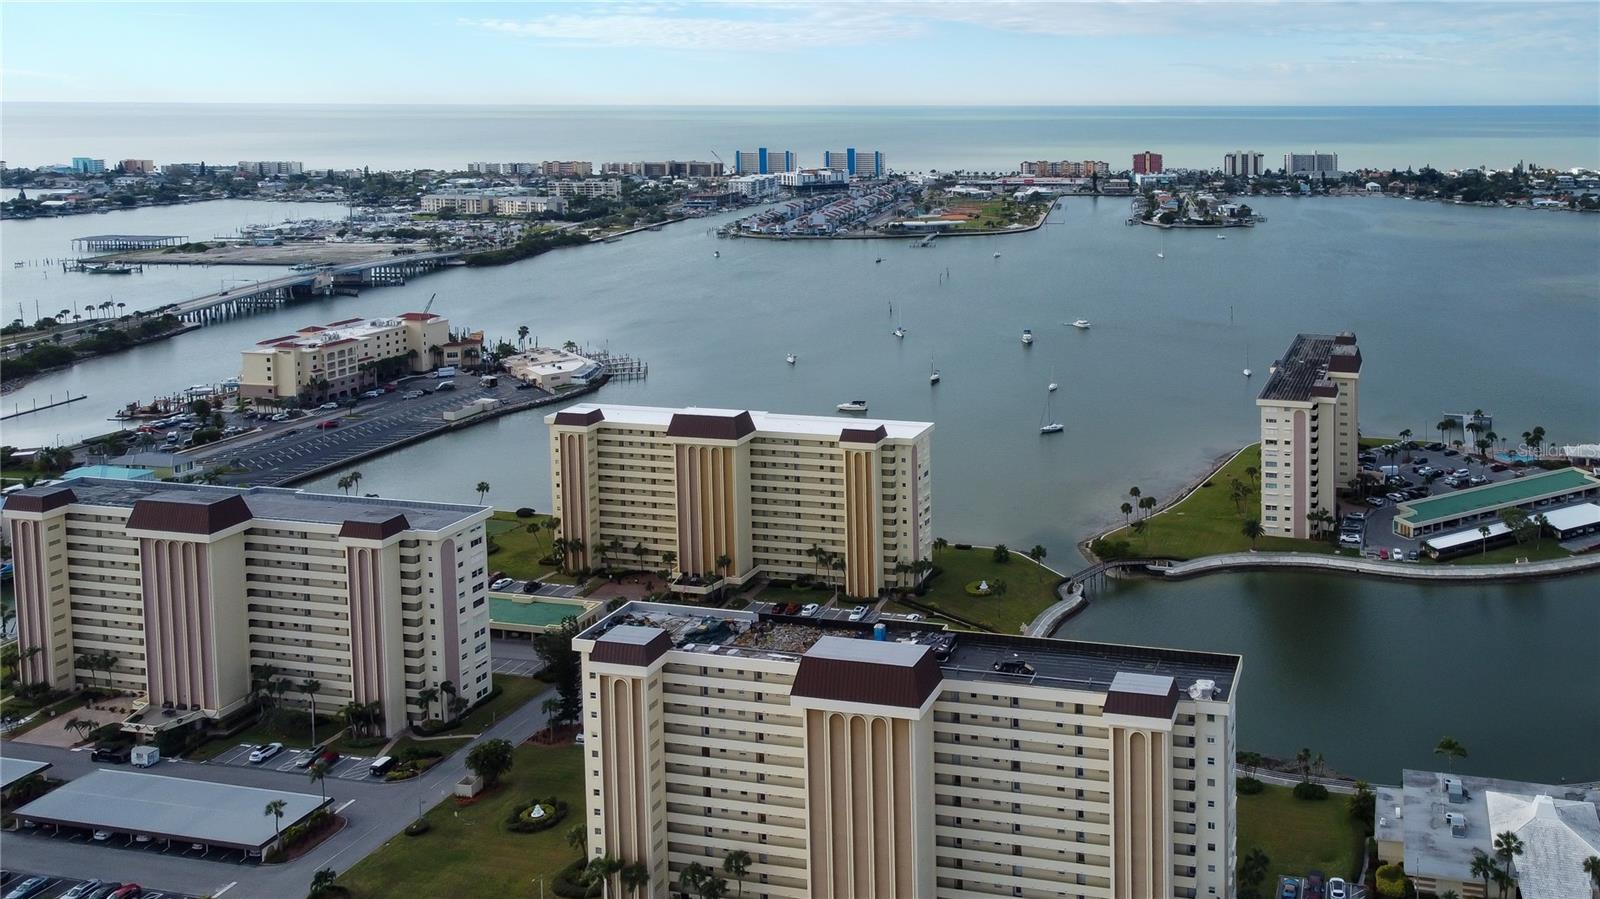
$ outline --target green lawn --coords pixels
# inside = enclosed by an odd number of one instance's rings
[[[283,709],[269,715],[262,721],[233,736],[214,739],[183,756],[192,762],[208,760],[240,744],[247,743],[255,744],[281,742],[290,750],[308,748],[312,745],[309,713],[294,709]],[[323,742],[345,728],[342,722],[325,714],[318,714],[315,733],[319,742]]]
[[[525,527],[530,523],[547,521],[551,516],[540,515],[525,519],[516,518],[512,512],[498,510],[487,524],[488,536],[500,548],[488,557],[492,568],[502,571],[508,576],[521,579],[531,579],[550,574],[556,570],[554,566],[542,564],[539,560],[548,555],[555,533],[541,529],[535,534],[528,534]]]
[[[1260,500],[1256,482],[1246,471],[1250,468],[1260,469],[1259,444],[1252,444],[1231,460],[1181,503],[1147,519],[1144,534],[1135,533],[1131,527],[1120,528],[1105,538],[1109,542],[1127,541],[1129,557],[1151,557],[1186,559],[1221,553],[1246,551],[1252,548],[1250,540],[1242,535],[1245,520],[1260,516]],[[1327,542],[1271,537],[1257,539],[1255,548],[1264,551],[1290,551],[1332,553],[1335,548]],[[1236,505],[1230,495],[1230,484],[1235,478],[1250,488],[1250,495]]]
[[[461,809],[449,798],[425,813],[432,830],[416,838],[399,834],[338,878],[357,899],[371,899],[399,895],[493,899],[538,896],[537,878],[545,878],[548,897],[551,878],[579,855],[566,843],[565,835],[571,824],[583,821],[583,750],[578,746],[542,747],[527,745],[516,748],[514,766],[501,787],[485,799]],[[505,819],[516,804],[535,799],[543,800],[552,794],[570,804],[568,819],[547,830],[531,834],[511,833],[504,828]]]
[[[502,688],[501,693],[490,701],[469,712],[463,723],[457,730],[463,734],[474,734],[480,732],[508,714],[552,688],[550,684],[535,678],[495,674],[492,683]]]
[[[936,553],[933,562],[942,571],[934,580],[927,595],[912,599],[918,604],[959,616],[998,633],[1017,634],[1020,628],[1057,600],[1054,588],[1060,577],[1013,549],[1009,562],[1002,564],[993,561],[991,550],[974,548],[969,550],[948,548]],[[964,590],[968,583],[986,579],[992,583],[1004,581],[1005,594],[982,597],[969,596]]]
[[[1362,836],[1348,813],[1347,796],[1332,793],[1327,800],[1309,801],[1294,799],[1291,788],[1269,785],[1262,794],[1238,796],[1238,852],[1241,859],[1253,848],[1261,848],[1271,860],[1268,877],[1279,874],[1303,875],[1313,868],[1329,876],[1353,877],[1359,864]]]

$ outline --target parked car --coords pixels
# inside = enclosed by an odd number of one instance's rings
[[[863,605],[858,605],[851,610],[847,619],[853,622],[862,620],[868,614],[868,608]]]
[[[1430,451],[1442,451],[1446,449],[1445,444],[1437,441],[1427,443],[1425,448]]]
[[[317,407],[319,410],[326,411],[337,410],[340,406],[335,402],[326,402]]]
[[[1460,455],[1460,452],[1455,449],[1451,448],[1443,450],[1442,454],[1448,457],[1452,457]]]
[[[1504,463],[1497,462],[1490,465],[1490,471],[1498,473],[1509,470],[1510,466]]]
[[[1344,532],[1340,534],[1339,541],[1340,545],[1360,547],[1362,541],[1362,536],[1360,532]]]
[[[384,392],[380,389],[367,390],[360,395],[364,398],[371,399],[380,398]]]
[[[440,392],[447,391],[453,391],[457,388],[453,381],[445,381],[440,383],[436,386],[435,390]]]
[[[250,753],[248,758],[251,764],[260,764],[270,759],[283,750],[283,743],[273,742],[256,746]]]
[[[142,894],[142,889],[139,885],[130,883],[125,885],[109,894],[107,899],[138,899]]]
[[[86,895],[85,899],[105,899],[124,886],[121,882],[112,882],[103,884],[91,892]]]
[[[104,883],[99,880],[88,880],[77,885],[62,895],[60,899],[86,899],[92,893],[100,888]]]
[[[1384,496],[1389,501],[1395,503],[1403,502],[1408,498],[1405,494],[1398,492],[1390,492]]]
[[[369,772],[370,776],[383,777],[393,768],[396,762],[392,756],[383,756],[373,760],[369,767]]]
[[[27,899],[43,891],[49,883],[49,879],[41,876],[34,876],[26,879],[10,889],[5,895],[4,899]]]
[[[93,841],[106,841],[110,839],[112,835],[110,831],[101,829],[93,830],[92,837]]]
[[[993,670],[1003,673],[1017,675],[1032,676],[1036,669],[1028,662],[1018,659],[996,661],[992,666]]]
[[[1325,889],[1325,877],[1321,871],[1313,870],[1308,872],[1303,885],[1304,899],[1324,899]]]
[[[511,578],[503,577],[496,580],[490,585],[490,589],[494,591],[502,591],[513,585],[516,582]]]
[[[412,390],[403,394],[403,398],[408,399],[416,399],[424,396],[424,392],[420,390]]]
[[[1368,505],[1377,508],[1382,507],[1386,505],[1386,500],[1382,497],[1369,497],[1366,501]]]
[[[1345,521],[1364,522],[1367,516],[1367,513],[1363,511],[1352,511],[1345,514],[1344,519]]]
[[[1473,476],[1468,481],[1469,485],[1474,486],[1480,486],[1488,484],[1490,482],[1488,478],[1483,476]]]
[[[1299,880],[1295,878],[1284,878],[1280,899],[1301,899],[1300,884]]]
[[[1406,553],[1406,560],[1413,562],[1419,561],[1420,555],[1418,550],[1413,549]]]
[[[1328,881],[1327,890],[1327,899],[1349,899],[1348,885],[1344,879],[1339,877],[1333,877]]]
[[[340,419],[330,419],[317,423],[315,427],[319,429],[333,429],[340,426]]]
[[[129,747],[122,745],[107,746],[97,747],[91,754],[91,760],[116,764],[124,764],[129,761],[131,754]]]
[[[800,614],[804,617],[815,617],[821,607],[816,603],[807,603],[802,609]]]

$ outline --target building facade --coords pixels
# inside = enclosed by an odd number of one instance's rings
[[[1337,154],[1314,152],[1305,154],[1291,153],[1284,155],[1283,171],[1287,175],[1304,175],[1316,177],[1340,175]]]
[[[119,166],[124,173],[134,175],[150,175],[157,173],[157,167],[153,159],[125,159],[120,161]]]
[[[559,214],[565,211],[567,203],[563,197],[555,196],[541,196],[516,195],[496,198],[493,209],[497,215],[515,215],[538,214],[549,212]]]
[[[322,326],[308,326],[291,335],[264,340],[242,354],[239,395],[251,399],[280,400],[295,397],[351,397],[380,380],[373,364],[385,360],[396,360],[392,365],[412,374],[427,371],[442,363],[434,349],[451,342],[448,320],[436,314],[410,312],[386,319],[348,319]]]
[[[1076,161],[1050,161],[1046,160],[1026,161],[1019,163],[1019,173],[1030,176],[1086,178],[1097,175],[1106,176],[1110,171],[1109,162],[1092,160]]]
[[[1134,174],[1158,174],[1164,171],[1162,155],[1149,150],[1134,154],[1132,162],[1132,170]]]
[[[763,146],[754,151],[736,151],[734,175],[751,174],[768,174],[793,171],[798,168],[798,160],[792,151],[770,151]]]
[[[104,159],[85,157],[73,157],[71,164],[71,169],[78,174],[100,174],[106,172],[106,167]]]
[[[780,191],[779,176],[775,174],[750,174],[732,177],[727,181],[729,189],[741,196],[758,199],[776,196]]]
[[[1337,335],[1298,334],[1283,358],[1276,361],[1257,401],[1261,423],[1260,520],[1265,535],[1307,539],[1318,529],[1307,516],[1336,513],[1336,493],[1359,476],[1359,377],[1362,359],[1353,333],[1343,332]]]
[[[1260,177],[1264,171],[1263,165],[1264,155],[1258,152],[1241,150],[1225,154],[1223,165],[1223,175],[1230,177]]]
[[[622,181],[618,179],[567,179],[552,182],[551,187],[555,196],[562,198],[581,197],[603,197],[615,199],[622,197]]]
[[[449,212],[459,215],[490,215],[495,214],[498,197],[492,194],[470,191],[451,191],[424,195],[421,199],[421,212],[435,214],[442,212]]]
[[[775,614],[766,604],[738,612],[635,602],[604,618],[573,641],[583,660],[588,853],[644,865],[652,877],[640,896],[665,899],[689,863],[717,869],[730,851],[743,850],[753,859],[742,888],[753,899],[974,899],[981,897],[1148,899],[1233,896],[1236,835],[1234,772],[1238,656],[946,631],[936,626],[896,620],[851,622]]]
[[[294,686],[283,698],[294,705],[309,702],[298,686],[315,679],[317,707],[334,711],[352,702],[381,704],[380,724],[388,734],[428,715],[417,694],[449,680],[466,701],[482,699],[490,689],[486,591],[485,507],[326,496],[273,488],[237,489],[151,481],[76,479],[68,483],[27,489],[6,498],[3,517],[14,555],[20,645],[41,650],[22,661],[24,679],[62,689],[100,684],[141,696],[148,703],[123,726],[146,733],[202,718],[217,719],[247,705],[263,667]],[[96,672],[84,663],[100,653],[115,658],[108,671]]]
[[[239,161],[235,169],[251,176],[262,178],[303,174],[303,163],[298,161]]]
[[[906,576],[894,566],[929,558],[932,552],[931,423],[861,420],[731,410],[580,404],[550,416],[552,494],[563,537],[583,544],[573,559],[580,568],[603,563],[608,545],[626,547],[622,562],[672,570],[702,581],[723,577],[738,585],[761,573],[777,577],[824,574],[814,550],[820,547],[845,566],[826,575],[839,580],[849,596],[869,597]],[[705,592],[692,582],[678,589]]]
[[[845,172],[849,177],[882,178],[886,173],[882,151],[859,151],[852,147],[841,151],[830,150],[823,153],[822,168]]]

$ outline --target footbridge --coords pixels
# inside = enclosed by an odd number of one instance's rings
[[[282,306],[299,299],[363,287],[405,283],[409,278],[435,270],[458,260],[462,254],[454,251],[402,255],[320,268],[313,271],[297,272],[278,278],[225,288],[173,304],[166,309],[183,320],[204,323],[232,318]]]
[[[1076,572],[1064,579],[1055,589],[1059,600],[1043,611],[1024,627],[1024,634],[1028,636],[1048,636],[1056,630],[1063,621],[1087,605],[1089,586],[1098,584],[1107,575],[1118,570],[1147,571],[1166,567],[1172,564],[1171,560],[1152,558],[1137,558],[1100,561]]]

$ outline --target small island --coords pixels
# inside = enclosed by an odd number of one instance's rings
[[[1266,220],[1256,215],[1248,205],[1231,201],[1225,196],[1220,197],[1206,190],[1175,191],[1150,190],[1134,200],[1134,216],[1127,221],[1166,229],[1177,228],[1220,228],[1253,227],[1257,222]]]

